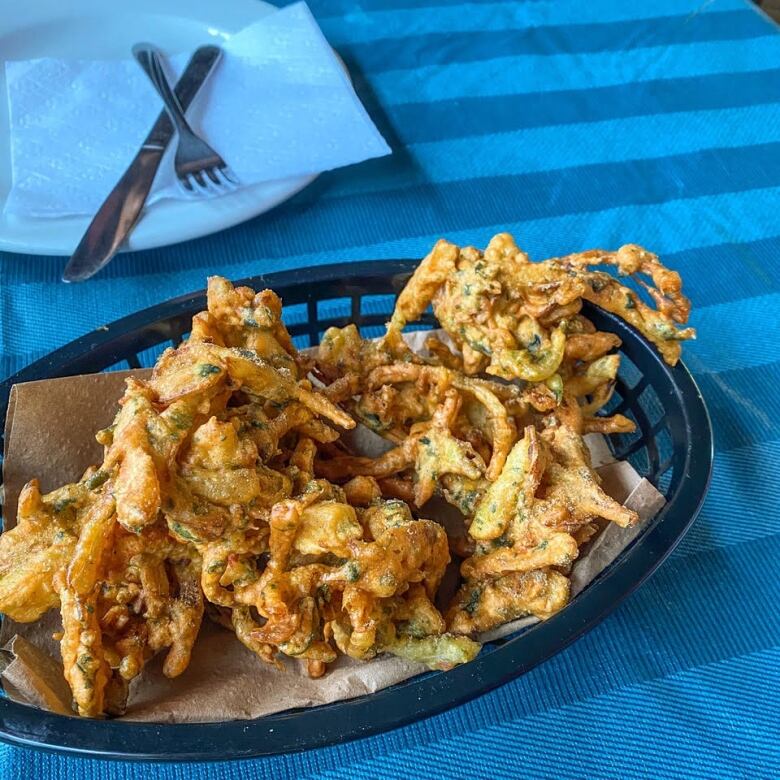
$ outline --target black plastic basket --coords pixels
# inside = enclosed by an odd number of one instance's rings
[[[636,434],[609,437],[615,457],[628,460],[667,497],[667,504],[635,541],[560,613],[517,634],[486,646],[475,661],[447,672],[431,673],[354,700],[267,716],[254,720],[196,724],[139,723],[60,716],[0,697],[0,739],[13,743],[91,756],[151,760],[218,760],[264,755],[319,747],[388,730],[444,710],[486,692],[518,676],[558,652],[601,620],[661,564],[690,526],[699,511],[708,486],[712,462],[712,432],[704,401],[688,370],[681,363],[671,369],[643,337],[617,317],[586,304],[585,313],[599,329],[615,333],[623,340],[621,370],[611,408],[636,420]],[[283,298],[288,328],[301,346],[316,343],[325,327],[355,322],[370,336],[388,319],[396,295],[416,265],[415,261],[371,261],[310,268],[259,276],[243,281],[254,288],[271,287]],[[189,330],[192,315],[205,307],[205,293],[184,296],[131,315],[64,346],[0,384],[0,409],[5,417],[11,385],[19,382],[148,365],[163,347],[178,343]],[[429,316],[419,326],[433,325]]]

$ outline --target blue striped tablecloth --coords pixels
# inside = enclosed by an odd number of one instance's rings
[[[510,229],[535,259],[575,250],[639,242],[658,252],[683,274],[700,340],[685,345],[685,360],[697,377],[713,417],[717,450],[712,488],[701,517],[672,557],[647,584],[590,634],[547,663],[490,695],[430,720],[379,737],[304,754],[221,765],[151,766],[75,760],[0,745],[0,770],[4,778],[280,778],[284,777],[683,776],[768,777],[780,775],[780,613],[778,609],[780,445],[780,37],[774,25],[743,0],[587,0],[537,0],[467,4],[456,0],[310,0],[323,30],[348,63],[363,101],[393,148],[394,156],[330,174],[274,212],[204,240],[118,257],[95,281],[71,287],[58,283],[62,260],[6,254],[0,257],[0,343],[4,375],[106,321],[202,286],[208,272],[234,277],[342,260],[422,255],[439,236],[482,246],[495,231]]]

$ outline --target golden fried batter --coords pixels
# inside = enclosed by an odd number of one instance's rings
[[[162,671],[171,678],[186,670],[204,613],[228,629],[263,662],[280,667],[284,657],[302,660],[310,677],[321,677],[340,652],[363,661],[388,652],[439,670],[472,660],[481,646],[470,637],[527,614],[546,619],[565,606],[570,595],[567,573],[582,547],[609,521],[627,527],[638,518],[603,492],[581,437],[588,432],[630,432],[635,423],[622,415],[598,415],[611,396],[619,369],[618,337],[597,330],[580,312],[584,299],[620,316],[650,338],[670,365],[678,360],[690,308],[677,274],[663,267],[656,256],[633,244],[532,263],[508,234],[498,234],[483,252],[439,241],[400,294],[384,339],[367,341],[354,325],[327,330],[314,357],[298,354],[281,318],[282,302],[270,289],[256,292],[218,277],[209,278],[207,310],[194,316],[190,339],[161,355],[149,379],[129,378],[113,425],[97,434],[104,460],[76,482],[43,496],[35,479],[25,486],[19,500],[17,526],[0,536],[0,611],[19,621],[33,621],[55,606],[62,615],[61,654],[77,713],[91,718],[124,712],[130,682],[156,653],[166,652]],[[431,305],[446,335],[428,337],[424,355],[410,351],[400,332]],[[361,424],[388,441],[388,451],[372,459],[353,452],[343,432]],[[452,548],[460,554],[461,585],[444,616],[435,604]],[[638,281],[654,307],[596,266],[609,266]],[[437,522],[437,495],[463,515],[460,529]]]
[[[463,354],[464,371],[469,375],[481,371],[536,382],[546,380],[557,370],[565,353],[567,319],[578,313],[581,300],[588,300],[622,317],[653,342],[670,365],[679,359],[681,341],[695,336],[692,329],[677,330],[675,323],[686,323],[691,305],[682,294],[680,276],[662,266],[656,256],[635,245],[627,245],[612,253],[599,250],[533,263],[508,234],[493,237],[484,254],[471,247],[462,249],[440,240],[430,255],[422,262],[401,295],[388,328],[399,332],[407,322],[414,321],[432,302],[435,316]],[[652,309],[634,292],[605,272],[591,270],[591,266],[614,265],[621,275],[634,277],[654,301],[658,309]],[[655,287],[642,280],[640,274],[650,278]]]

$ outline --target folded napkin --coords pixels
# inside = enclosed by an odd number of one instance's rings
[[[194,127],[223,157],[244,185],[322,172],[391,152],[364,110],[346,74],[304,3],[299,3],[273,13],[231,37],[223,46],[225,55],[207,81],[188,115]],[[163,105],[146,76],[132,59],[117,61],[77,61],[46,58],[5,64],[9,106],[13,178],[4,213],[28,217],[53,217],[94,213],[138,150]],[[176,184],[172,163],[174,139],[159,169],[149,200],[187,197]],[[170,58],[167,70],[170,79],[180,76],[192,52]]]

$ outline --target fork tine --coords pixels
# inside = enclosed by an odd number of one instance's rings
[[[194,180],[188,175],[183,175],[178,177],[178,181],[181,191],[190,199],[194,199],[199,197]]]
[[[213,170],[218,179],[221,187],[223,191],[231,192],[237,190],[237,182],[233,179],[231,177],[226,170],[226,167],[219,167]]]
[[[198,171],[188,174],[188,178],[192,185],[194,194],[198,197],[203,197],[209,194],[207,189],[201,179]]]
[[[218,175],[217,170],[215,167],[204,168],[202,172],[206,187],[211,195],[218,196],[222,195],[229,191]]]
[[[208,179],[203,175],[203,171],[195,171],[187,174],[187,180],[192,186],[192,190],[195,197],[202,198],[210,197],[213,193],[207,183]]]
[[[235,189],[220,174],[218,167],[213,167],[206,170],[210,181],[210,185],[213,191],[217,195],[223,195],[232,191]]]
[[[225,164],[221,166],[206,167],[183,174],[179,179],[182,190],[190,197],[199,198],[225,194],[236,190],[238,185],[236,180]]]
[[[211,184],[218,189],[220,188],[222,183],[218,177],[216,173],[216,169],[211,167],[205,168],[202,172],[204,175],[204,179],[207,184]]]
[[[241,185],[239,179],[232,170],[227,164],[224,164],[218,168],[219,173],[221,173],[225,180],[231,184],[235,188]]]
[[[206,179],[203,174],[203,170],[197,170],[192,173],[192,177],[194,180],[199,191],[208,190]]]

